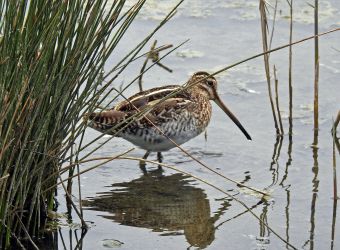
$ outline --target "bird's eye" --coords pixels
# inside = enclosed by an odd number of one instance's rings
[[[213,87],[214,85],[214,81],[210,80],[207,81],[207,82],[210,87]]]

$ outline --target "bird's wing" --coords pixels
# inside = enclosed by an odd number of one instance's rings
[[[176,91],[177,90],[179,90],[180,86],[176,85],[169,85],[164,87],[154,88],[140,92],[117,104],[113,109],[118,111],[127,112],[134,111],[137,109],[142,109],[143,107],[156,100],[159,100]],[[184,94],[180,92],[175,95],[175,97],[183,96]]]
[[[181,113],[186,110],[190,112],[196,108],[196,104],[188,99],[188,93],[184,91],[178,92],[172,97],[164,101],[159,101],[163,98],[177,90],[181,87],[177,85],[170,85],[159,88],[155,88],[145,91],[140,92],[137,94],[118,104],[113,109],[87,115],[88,120],[91,121],[88,126],[105,133],[120,123],[122,124],[117,129],[127,126],[131,128],[136,127],[142,127],[156,125],[173,120],[177,120]],[[144,114],[139,115],[139,111]],[[131,117],[135,115],[135,119]]]
[[[178,120],[181,115],[183,115],[183,112],[191,112],[197,107],[196,103],[191,101],[186,98],[177,97],[173,98],[170,98],[160,103],[159,100],[153,101],[144,106],[142,110],[151,110],[146,112],[146,113],[140,123],[146,123],[150,124],[154,123],[155,125],[166,122],[171,121]]]

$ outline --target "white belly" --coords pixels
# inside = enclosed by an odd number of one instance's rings
[[[129,141],[135,145],[143,149],[148,151],[157,152],[166,151],[177,146],[171,141],[172,140],[177,143],[176,144],[180,145],[186,142],[195,137],[204,131],[205,127],[198,127],[194,124],[190,125],[190,124],[184,127],[179,129],[177,124],[166,123],[159,127],[166,135],[164,135],[159,131],[155,128],[141,129],[135,133],[125,133],[120,136]],[[170,141],[167,137],[171,139]]]

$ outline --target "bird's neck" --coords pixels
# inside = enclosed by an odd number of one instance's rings
[[[197,85],[190,86],[187,90],[192,99],[205,99],[209,100],[209,94],[206,90],[206,89],[201,87],[200,84],[195,84]]]

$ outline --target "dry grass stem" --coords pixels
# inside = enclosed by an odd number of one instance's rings
[[[279,102],[278,85],[278,80],[276,74],[276,68],[274,64],[273,69],[274,74],[275,88],[275,99],[277,112],[280,128],[280,135],[283,135],[284,133],[283,125],[282,123],[282,119],[280,111]]]
[[[280,135],[280,131],[279,128],[275,111],[274,102],[272,96],[271,84],[270,69],[270,65],[269,61],[270,53],[263,54],[264,58],[265,69],[268,91],[269,99],[271,107],[274,123],[275,128],[276,130],[276,134]],[[261,23],[262,39],[263,49],[264,53],[269,51],[267,33],[268,35],[268,24],[266,10],[266,3],[264,0],[260,0],[260,4],[259,6],[261,18]]]
[[[289,95],[289,135],[292,135],[293,125],[293,95],[292,76],[292,46],[289,46],[289,68],[288,75]],[[289,24],[290,22],[289,31],[289,41],[290,45],[292,43],[293,33],[293,0],[287,0],[288,3],[290,8],[290,13]]]
[[[319,128],[318,115],[319,117],[318,95],[319,93],[319,41],[318,32],[319,34],[318,27],[318,0],[314,0],[314,36],[315,34],[314,43],[314,51],[315,55],[314,66],[315,73],[314,78],[314,131],[317,131]],[[318,142],[314,140],[314,146],[316,146]]]

